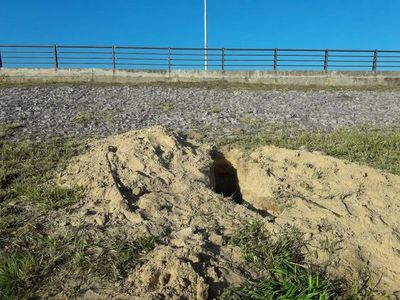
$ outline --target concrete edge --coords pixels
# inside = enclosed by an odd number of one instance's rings
[[[179,82],[190,83],[223,81],[229,83],[248,83],[272,85],[314,86],[343,87],[349,86],[368,87],[375,86],[400,87],[400,72],[375,72],[353,71],[342,72],[334,71],[325,72],[313,71],[209,71],[175,70],[171,71],[159,70],[121,70],[87,69],[57,69],[0,68],[0,83],[10,84],[35,82],[40,83],[144,83],[164,82],[167,83]]]

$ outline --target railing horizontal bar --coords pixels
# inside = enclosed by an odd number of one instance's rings
[[[324,57],[324,55],[322,54],[278,54],[279,57]]]
[[[229,54],[225,54],[225,56],[242,57],[240,56],[256,57],[258,56],[263,57],[272,57],[275,55],[271,54],[231,54],[227,53]]]
[[[137,60],[142,61],[168,61],[168,59],[167,58],[161,59],[163,58],[131,58],[121,57],[117,57],[117,60],[128,60],[139,61]]]
[[[118,49],[135,49],[152,50],[168,50],[168,47],[147,47],[131,46],[115,46],[116,51]]]
[[[266,66],[271,67],[274,65],[270,64],[254,64],[256,65],[252,64],[228,64],[224,66],[229,67],[257,67]]]
[[[195,62],[196,61],[200,61],[204,62],[206,60],[202,59],[196,59],[186,58],[188,59],[182,58],[173,58],[172,56],[171,60],[174,61],[186,61],[191,62],[191,61]],[[218,62],[221,60],[217,59],[209,59],[206,61],[218,61]]]
[[[111,49],[113,47],[111,46],[99,46],[81,45],[57,45],[58,49],[69,49],[73,48],[80,49],[103,49],[107,48]]]
[[[378,60],[379,63],[389,63],[396,62],[394,63],[400,62],[400,60]]]
[[[357,52],[364,53],[372,53],[376,50],[354,50],[338,49],[330,49],[327,51],[332,52],[346,52],[353,53]]]
[[[283,59],[283,60],[281,59],[276,60],[279,62],[321,62],[324,60],[310,59]]]
[[[369,63],[370,65],[370,61],[364,60],[329,60],[329,62],[337,62],[352,63]]]
[[[383,53],[400,53],[400,50],[378,50],[378,52]]]
[[[27,65],[53,65],[53,62],[48,63],[44,62],[13,62],[15,61],[5,62],[3,60],[3,65],[6,64],[10,64]]]
[[[53,45],[0,45],[0,48],[52,48],[55,46]]]
[[[59,51],[59,54],[110,54],[111,56],[111,50],[110,52],[102,51],[61,51],[63,50]]]
[[[78,57],[64,56],[60,56],[57,58],[62,59],[71,59],[80,60],[84,59],[91,60],[109,60],[112,58],[110,57]]]
[[[329,65],[329,67],[333,67],[348,68],[369,68],[372,66],[360,65]]]
[[[292,49],[284,48],[282,49],[278,48],[277,51],[280,52],[323,52],[326,50],[324,49]]]
[[[204,53],[191,53],[193,54],[189,53],[171,53],[171,56],[204,56]],[[221,54],[219,53],[208,53],[207,56],[219,56],[220,58]]]
[[[165,47],[143,46],[128,46],[120,45],[114,47],[119,48],[144,49],[168,49],[168,48],[180,50],[191,49],[199,50],[203,50],[206,48],[197,47]],[[55,45],[28,45],[6,44],[0,44],[0,47],[21,48],[45,48],[52,47]],[[63,48],[111,48],[113,45],[58,45],[58,47]],[[277,50],[282,51],[325,51],[325,49],[295,48],[277,48]],[[240,51],[247,50],[254,51],[252,50],[261,51],[274,51],[275,48],[224,48],[227,50],[238,50]],[[328,49],[329,51],[352,52],[372,52],[376,50],[360,49]],[[389,50],[391,49],[383,50],[385,49],[379,50],[378,48],[378,52],[396,53],[400,53],[400,50]],[[220,50],[223,48],[207,48],[209,50]]]
[[[186,67],[193,66],[204,67],[204,64],[172,64],[172,66],[182,66]],[[221,64],[208,64],[208,67],[221,67]]]
[[[116,65],[129,65],[144,66],[153,66],[151,65],[160,66],[168,66],[168,64],[160,64],[150,63],[146,64],[138,63],[116,63]]]
[[[50,51],[12,51],[4,50],[6,51],[0,51],[3,53],[22,54],[51,54],[54,52]]]
[[[257,62],[273,62],[273,60],[267,60],[263,59],[265,60],[260,59],[256,60],[258,59],[227,59],[224,61],[239,62],[252,62],[250,61]]]
[[[36,56],[38,57],[26,56],[2,56],[3,60],[4,58],[9,59],[53,59],[53,57],[44,57]]]
[[[124,52],[116,51],[115,53],[118,55],[153,55],[158,56],[156,55],[163,56],[168,56],[168,52],[136,52]]]
[[[180,47],[174,48],[174,47],[169,49],[173,50],[182,51],[188,50],[197,51],[206,51],[204,50],[211,51],[221,51],[221,48],[184,48]]]
[[[322,63],[321,65],[313,65],[305,64],[307,65],[303,64],[279,64],[276,66],[281,67],[318,67],[322,68],[323,67]]]
[[[400,58],[400,55],[379,55],[379,58]]]
[[[58,65],[111,65],[111,61],[110,63],[96,62],[87,62],[89,63],[81,62],[69,62],[63,61],[58,63],[60,64]]]
[[[340,57],[344,58],[348,57],[349,58],[356,57],[360,57],[371,58],[372,60],[373,56],[374,55],[339,55],[331,54],[333,55],[329,55],[329,57]]]
[[[391,65],[387,66],[382,66],[380,65],[376,68],[399,68],[400,66],[400,65],[396,65],[392,66]]]
[[[225,48],[226,51],[274,51],[274,49],[268,48]]]

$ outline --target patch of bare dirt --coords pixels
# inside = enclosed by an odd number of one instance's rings
[[[325,267],[330,274],[350,277],[366,266],[382,278],[379,287],[388,292],[396,291],[400,277],[400,226],[398,220],[400,213],[400,177],[388,174],[366,167],[344,162],[321,154],[267,147],[261,148],[246,156],[237,149],[225,149],[219,154],[209,146],[190,141],[160,127],[130,132],[94,142],[87,153],[75,159],[59,177],[60,184],[83,186],[88,193],[80,205],[56,221],[61,230],[70,226],[96,226],[101,230],[133,236],[152,235],[159,239],[156,248],[144,257],[142,262],[130,270],[121,284],[111,287],[98,281],[78,292],[78,296],[85,298],[174,299],[206,299],[216,297],[220,291],[229,286],[237,286],[251,277],[260,276],[259,271],[249,268],[239,249],[226,243],[228,237],[246,221],[257,219],[273,232],[287,224],[295,225],[305,233],[310,242],[310,260]]]

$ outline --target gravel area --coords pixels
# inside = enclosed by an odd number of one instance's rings
[[[66,137],[94,135],[102,136],[125,131],[160,124],[181,131],[200,129],[215,137],[227,136],[238,130],[254,130],[254,123],[260,121],[275,123],[292,123],[299,124],[309,129],[325,129],[329,130],[342,126],[361,124],[379,127],[385,126],[400,127],[400,91],[294,91],[272,90],[212,89],[195,87],[137,86],[96,86],[84,85],[72,86],[61,86],[11,87],[0,88],[0,123],[16,123],[24,125],[15,133],[15,138],[44,139],[51,137]]]

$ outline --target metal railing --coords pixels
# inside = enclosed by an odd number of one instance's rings
[[[141,47],[125,46],[82,46],[60,45],[0,45],[0,67],[13,68],[19,67],[46,68],[83,68],[126,69],[168,70],[179,69],[203,69],[207,60],[208,70],[325,70],[347,70],[396,71],[400,70],[400,50],[359,50],[325,49],[231,48],[206,48]]]

